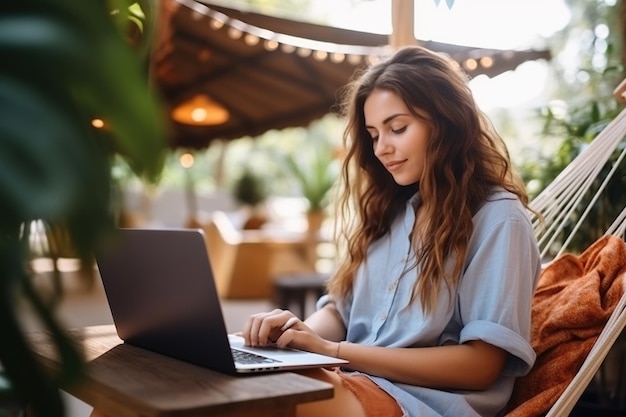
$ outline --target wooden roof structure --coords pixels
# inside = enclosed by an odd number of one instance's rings
[[[340,90],[361,66],[390,53],[389,36],[330,27],[229,8],[219,4],[196,0],[160,0],[159,25],[152,65],[153,79],[164,101],[172,122],[171,147],[203,149],[216,139],[229,140],[247,136],[256,136],[273,129],[307,125],[314,120],[334,111]],[[493,76],[515,68],[524,61],[551,58],[548,50],[505,50],[478,48],[428,41],[419,41],[422,46],[447,54],[459,63],[470,77],[482,74]]]

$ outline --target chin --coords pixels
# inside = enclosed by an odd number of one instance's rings
[[[394,181],[400,186],[409,186],[414,185],[419,183],[419,179],[412,178],[394,177]]]

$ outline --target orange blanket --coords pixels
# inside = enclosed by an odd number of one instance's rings
[[[626,272],[626,242],[614,236],[605,236],[598,240],[580,255],[564,254],[548,265],[541,273],[532,308],[532,344],[537,354],[537,361],[530,372],[517,380],[506,417],[531,417],[544,415],[555,402],[575,375],[624,292],[624,276]]]

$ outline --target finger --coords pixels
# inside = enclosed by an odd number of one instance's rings
[[[251,319],[251,317],[248,317],[245,322],[242,328],[241,335],[244,339],[244,344],[249,346],[251,345],[250,340]]]
[[[294,343],[294,340],[296,337],[297,330],[291,328],[282,333],[277,339],[275,343],[277,347],[281,348],[292,347]]]
[[[281,323],[283,319],[276,319],[276,317],[282,314],[284,310],[276,309],[270,312],[260,313],[250,316],[250,328],[249,332],[250,336],[250,346],[263,346],[267,345],[272,329],[272,327],[278,325],[274,323]]]
[[[277,339],[275,343],[277,347],[282,348],[292,348],[306,350],[311,349],[306,347],[310,338],[308,334],[307,330],[298,324],[297,324],[292,327],[281,334]]]
[[[258,330],[260,326],[259,320],[264,316],[271,313],[257,313],[249,316],[244,324],[242,331],[242,335],[244,339],[245,345],[249,346],[253,346],[257,345],[258,341]]]
[[[287,320],[287,322],[279,329],[283,332],[284,332],[295,325],[299,320],[297,317],[293,316]]]
[[[265,317],[265,314],[256,314],[252,316],[251,315],[250,319],[249,342],[250,346],[259,346],[259,330],[261,327],[263,321],[263,317]]]
[[[292,313],[286,310],[279,310],[270,315],[266,316],[261,323],[258,334],[258,342],[262,345],[266,345],[270,343],[274,343],[283,332],[281,329],[291,320],[290,326],[292,325],[294,316]]]
[[[313,349],[315,341],[319,336],[303,322],[297,318],[293,325],[282,333],[276,341],[276,346],[283,348],[288,347],[310,351],[314,351]]]
[[[300,323],[300,319],[297,317],[292,315],[280,328],[280,333],[278,333],[274,339],[274,341],[278,347],[286,347],[289,343],[293,336],[284,336],[285,333],[294,330],[298,327],[298,323]]]

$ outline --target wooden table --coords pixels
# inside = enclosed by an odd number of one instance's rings
[[[71,330],[71,336],[75,337],[88,362],[85,379],[77,386],[63,388],[70,394],[113,417],[148,417],[152,416],[185,417],[213,416],[218,417],[295,417],[296,405],[300,403],[333,398],[333,387],[329,384],[291,372],[272,373],[247,376],[231,376],[190,364],[123,343],[118,337],[112,324]],[[33,350],[48,370],[53,371],[59,367],[54,350],[45,333],[32,333]]]

